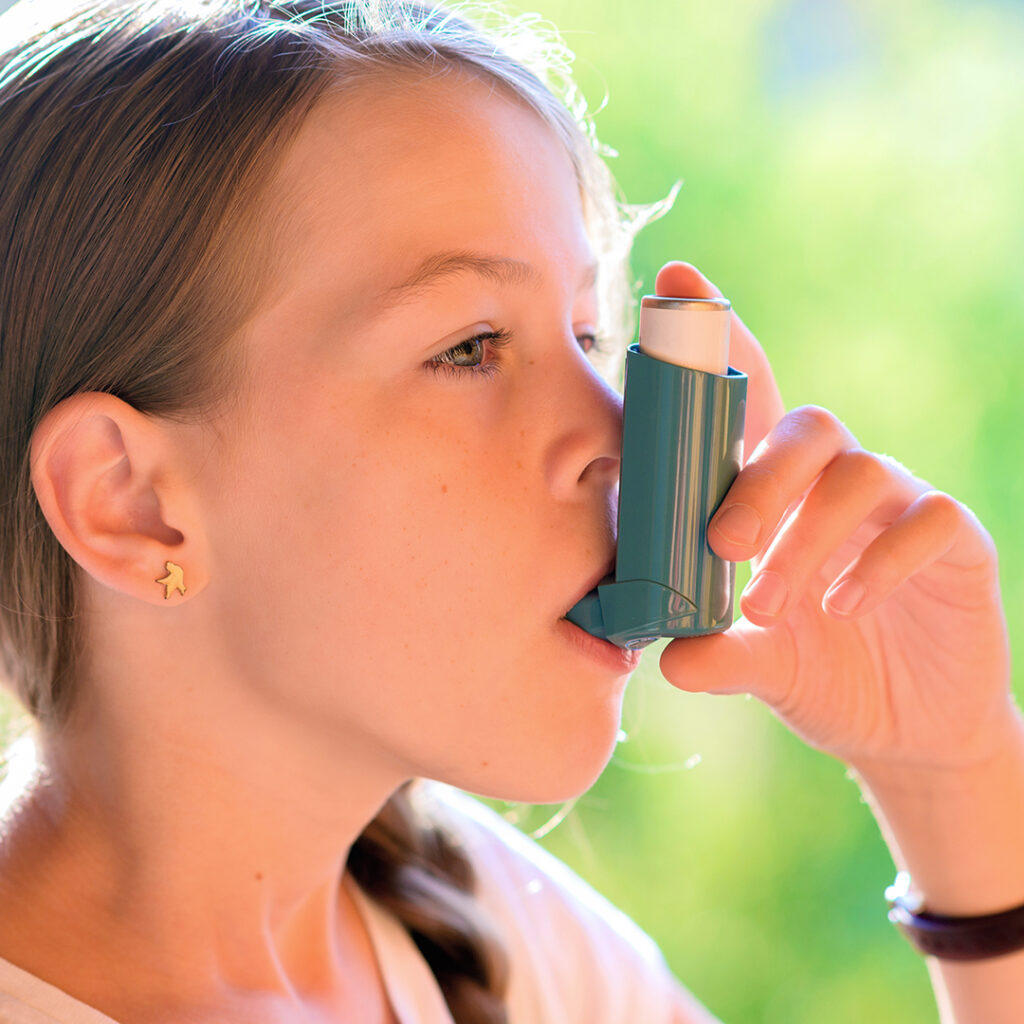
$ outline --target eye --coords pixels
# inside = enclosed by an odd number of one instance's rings
[[[467,367],[473,367],[481,365],[485,355],[484,336],[477,336],[460,343],[441,355],[442,359],[454,366]]]
[[[512,332],[503,329],[478,334],[464,340],[429,360],[424,364],[436,373],[443,373],[453,377],[471,377],[475,375],[493,376],[501,371],[504,362],[498,353],[512,342]],[[605,350],[605,337],[597,331],[583,331],[575,337],[583,352],[588,355],[602,354]]]
[[[609,350],[607,336],[598,331],[584,331],[576,336],[578,342],[583,352],[588,355],[601,355],[606,354]]]
[[[492,376],[501,370],[502,360],[497,354],[499,350],[507,346],[512,340],[511,331],[499,330],[478,334],[459,343],[429,360],[425,365],[437,373],[445,373],[451,376],[478,375]]]

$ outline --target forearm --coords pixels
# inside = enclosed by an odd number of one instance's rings
[[[967,771],[946,772],[861,766],[853,770],[899,868],[908,871],[929,912],[960,917],[993,913],[1024,904],[1024,717],[1016,712],[1005,743],[989,762]],[[926,958],[944,1024],[1017,1024],[1024,1019],[1024,955],[1024,951],[992,959],[963,962]]]

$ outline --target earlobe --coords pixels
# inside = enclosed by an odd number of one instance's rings
[[[41,509],[57,539],[88,576],[112,589],[155,605],[188,600],[203,588],[204,555],[194,499],[186,484],[187,474],[179,471],[183,459],[172,432],[115,396],[101,393],[80,393],[65,400],[49,411],[33,433],[30,449],[31,480]]]

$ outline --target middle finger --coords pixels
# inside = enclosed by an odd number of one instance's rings
[[[758,571],[743,594],[741,607],[745,616],[758,625],[767,625],[769,619],[779,619],[803,594],[828,561],[869,517],[877,518],[879,531],[892,522],[928,487],[897,464],[867,451],[857,449],[840,453],[824,469],[796,511],[784,524],[761,561]],[[847,552],[835,570],[836,575],[848,564],[852,556]],[[868,537],[861,544],[862,549],[872,538]]]

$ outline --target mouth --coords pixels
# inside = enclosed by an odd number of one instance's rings
[[[590,634],[567,619],[563,618],[557,621],[556,630],[580,653],[619,675],[631,673],[638,667],[643,651],[638,648],[624,648]]]

